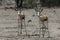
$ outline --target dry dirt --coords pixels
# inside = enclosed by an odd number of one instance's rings
[[[43,12],[42,13],[42,14],[46,14],[48,17],[48,23],[49,33],[51,38],[47,38],[45,35],[45,38],[39,38],[39,36],[29,36],[31,37],[25,36],[19,36],[18,33],[18,26],[17,15],[17,11],[16,11],[12,9],[6,9],[8,10],[1,9],[2,8],[4,7],[0,7],[0,34],[0,40],[60,40],[60,8],[54,8],[56,9],[52,8],[44,8]],[[40,28],[39,26],[40,24],[39,23],[39,19],[37,15],[36,14],[35,10],[33,9],[25,9],[23,10],[25,15],[26,15],[26,20],[25,21],[27,34],[33,35],[34,34],[39,34],[39,29],[40,31],[39,27]],[[25,26],[23,24],[23,29],[22,34],[25,35],[26,34],[25,30]],[[28,23],[28,20],[32,20],[32,21]],[[34,15],[36,16],[33,16]],[[48,35],[47,34],[47,36],[48,36]]]

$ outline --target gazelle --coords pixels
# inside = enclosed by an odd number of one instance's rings
[[[19,12],[21,11],[18,11],[18,17],[17,15],[18,23],[18,29],[19,33],[18,31],[18,35],[21,34],[22,34],[22,30],[23,24],[22,22],[24,22],[25,29],[25,33],[26,31],[25,19],[25,15],[23,11]],[[20,25],[21,25],[21,26],[20,27]],[[21,30],[19,30],[19,29],[20,29]]]
[[[38,15],[39,19],[39,26],[41,21],[42,26],[41,24],[40,28],[40,32],[39,32],[41,36],[41,31],[42,33],[43,39],[44,37],[44,36],[46,32],[45,33],[46,29],[49,30],[48,28],[48,16],[41,13],[43,10],[42,8],[38,13],[39,13],[39,17]],[[48,37],[50,37],[49,32],[48,30]],[[47,25],[45,25],[45,20],[47,23],[46,22]],[[40,37],[40,36],[39,35],[39,37]]]

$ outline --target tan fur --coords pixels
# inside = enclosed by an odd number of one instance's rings
[[[43,22],[48,20],[48,19],[47,15],[41,15],[40,18],[41,22],[42,20]]]

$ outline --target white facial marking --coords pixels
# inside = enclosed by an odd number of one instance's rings
[[[20,11],[18,11],[18,14],[20,14]]]

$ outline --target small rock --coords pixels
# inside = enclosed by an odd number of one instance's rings
[[[36,15],[31,15],[34,17]]]
[[[30,22],[32,22],[32,20],[28,20],[28,24]]]

